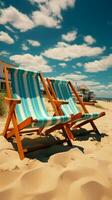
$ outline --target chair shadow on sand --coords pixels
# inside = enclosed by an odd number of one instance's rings
[[[80,129],[76,131],[72,131],[73,134],[76,141],[87,141],[85,140],[96,141],[101,142],[101,139],[105,137],[105,136],[109,136],[105,133],[102,133],[98,134],[93,131],[94,130],[90,130],[88,131],[87,129],[81,128]]]
[[[32,134],[30,133],[31,134],[26,134],[22,141],[24,147],[28,147],[28,144],[30,144],[30,148],[33,148],[33,151],[26,154],[26,157],[32,159],[36,159],[42,162],[47,162],[51,156],[57,153],[65,152],[70,150],[71,149],[75,149],[75,148],[79,149],[83,154],[84,152],[84,148],[78,145],[73,145],[73,147],[69,146],[57,137],[54,137],[54,136],[50,134],[49,136],[39,137],[33,133]],[[100,136],[92,131],[88,131],[85,129],[80,129],[80,130],[76,132],[73,131],[74,136],[76,141],[83,141],[88,140],[95,141],[93,140],[100,141],[101,141],[101,137],[102,138],[109,135],[103,133],[102,132]],[[12,144],[13,145],[16,150],[17,148],[16,144],[14,140],[11,140]],[[46,146],[43,150],[43,145]]]

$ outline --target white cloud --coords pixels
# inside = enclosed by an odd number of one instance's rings
[[[104,48],[96,47],[92,47],[85,45],[87,44],[80,45],[76,45],[75,43],[75,45],[59,46],[59,45],[51,49],[46,50],[43,54],[45,56],[52,59],[63,60],[70,60],[75,58],[84,57],[96,56],[100,54],[104,51]]]
[[[10,55],[10,53],[6,51],[0,51],[0,56],[5,56]]]
[[[112,90],[112,84],[111,82],[108,86],[109,87],[107,88]]]
[[[65,63],[59,63],[60,66],[64,67],[68,64]]]
[[[16,55],[10,56],[10,60],[14,61],[15,63],[20,64],[21,67],[29,68],[29,69],[38,71],[47,72],[51,72],[52,70],[52,68],[51,67],[47,65],[47,61],[41,56],[37,56],[37,55],[34,56],[30,54],[25,54],[23,55]]]
[[[42,25],[48,27],[53,27],[60,28],[60,24],[62,20],[61,10],[65,10],[69,7],[73,7],[75,3],[76,0],[57,0],[59,1],[53,0],[46,1],[42,0],[30,0],[30,2],[35,3],[37,3],[39,7],[39,10],[38,11],[34,11],[32,14],[32,18],[36,26],[40,26]]]
[[[14,35],[15,39],[18,40],[19,38],[19,36],[15,34]]]
[[[27,40],[27,44],[23,43],[21,46],[24,51],[25,49],[25,51],[29,49],[28,43],[30,46],[36,47],[40,46],[40,43],[38,41],[32,40]]]
[[[35,26],[34,25],[31,19],[26,15],[21,12],[20,12],[15,8],[12,6],[7,7],[9,8],[0,9],[0,24],[5,24],[10,23],[14,28],[18,29],[22,32],[29,30],[27,29],[31,29]]]
[[[38,46],[40,46],[40,42],[33,40],[27,40],[29,44],[35,47]]]
[[[64,77],[69,80],[78,81],[80,81],[87,78],[87,76],[85,75],[80,74],[76,74],[72,73],[74,74],[70,73],[72,74],[66,74]]]
[[[68,74],[63,73],[61,74],[60,75],[56,77],[51,77],[53,78],[61,80],[70,80],[74,82],[75,84],[76,81],[80,81],[87,78],[87,76],[86,75],[78,74],[76,74],[72,73]]]
[[[0,41],[4,42],[8,44],[13,44],[14,42],[13,38],[10,37],[6,32],[0,31]]]
[[[32,4],[39,3],[45,3],[47,1],[45,0],[29,0]]]
[[[72,31],[70,32],[66,33],[68,34],[64,34],[62,35],[62,39],[68,42],[74,41],[77,37],[77,31]]]
[[[58,27],[58,20],[54,18],[51,16],[49,16],[45,13],[41,11],[36,11],[32,13],[32,18],[35,25],[35,26],[39,26],[52,27]]]
[[[90,45],[96,42],[96,40],[90,35],[88,35],[84,37],[84,41],[88,44],[90,44]]]
[[[14,33],[15,31],[10,27],[6,25],[5,28],[10,31]]]
[[[70,44],[63,42],[58,42],[56,46],[57,47],[69,47],[70,45]]]
[[[81,67],[82,65],[82,63],[78,62],[80,63],[76,63],[76,66]]]
[[[30,48],[25,44],[23,43],[21,46],[24,51],[26,51]]]
[[[112,84],[108,84],[106,85],[98,84],[100,85],[96,86],[93,88],[95,93],[97,97],[111,97],[112,99]]]
[[[87,72],[94,72],[105,71],[109,68],[112,67],[112,54],[108,55],[110,56],[107,56],[104,58],[100,60],[96,60],[92,62],[85,63],[84,66]]]
[[[97,93],[95,93],[97,97],[103,97],[106,98],[104,97],[111,98],[112,98],[112,91],[110,90],[103,89],[101,90],[95,92]]]
[[[38,9],[31,13],[30,17],[16,9],[15,7],[11,6],[7,7],[9,8],[0,9],[0,24],[4,25],[5,24],[9,23],[11,25],[15,28],[20,30],[22,32],[26,31],[35,27],[40,26],[51,27],[60,28],[60,24],[62,20],[61,12],[62,10],[66,10],[69,7],[73,7],[75,3],[76,0],[57,0],[59,1],[51,0],[30,0],[30,2],[35,3],[37,3],[38,7]]]
[[[35,3],[36,3],[40,6],[40,10],[45,12],[50,14],[48,15],[52,15],[51,14],[57,17],[61,18],[61,11],[64,10],[65,10],[69,7],[73,7],[75,4],[76,0],[57,0],[59,1],[53,0],[48,0],[50,1],[46,0],[30,0],[30,2]]]

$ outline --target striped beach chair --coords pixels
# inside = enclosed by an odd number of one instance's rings
[[[72,120],[69,126],[73,128],[79,128],[88,123],[90,123],[94,131],[99,135],[101,135],[100,134],[94,122],[93,121],[105,115],[105,112],[96,113],[89,113],[83,102],[79,96],[75,88],[70,81],[57,80],[49,79],[47,77],[46,81],[47,80],[49,88],[53,96],[54,100],[63,100],[67,102],[68,103],[64,104],[57,105],[58,109],[58,110],[62,111],[63,114],[67,116],[70,115],[78,115],[78,113],[81,113],[83,114],[76,119]],[[78,101],[82,108],[79,111],[79,107],[77,105],[76,100]],[[81,111],[82,109],[82,112]]]
[[[60,116],[54,103],[47,87],[43,77],[41,73],[34,72],[30,71],[25,71],[24,69],[16,68],[12,68],[4,64],[4,71],[6,84],[7,96],[5,100],[9,105],[9,111],[7,119],[3,133],[6,138],[9,138],[15,135],[20,159],[24,159],[24,152],[28,152],[28,149],[23,149],[22,143],[20,138],[20,134],[24,132],[28,132],[37,131],[40,135],[41,133],[45,127],[50,127],[45,131],[45,135],[57,129],[61,129],[65,131],[68,144],[72,145],[71,140],[73,138],[72,134],[66,125],[69,120],[70,120],[70,116],[66,116],[64,115]],[[45,90],[49,97],[55,112],[55,116],[49,116],[44,103],[43,98],[43,94],[41,90],[42,84],[43,84]],[[9,70],[10,72],[11,82],[11,86],[10,88],[8,77]],[[12,120],[13,127],[11,128],[9,127]],[[29,128],[27,129],[24,128]]]

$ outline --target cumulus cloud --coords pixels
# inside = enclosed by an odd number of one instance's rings
[[[25,44],[23,43],[21,46],[24,51],[26,51],[30,48]]]
[[[25,51],[29,49],[29,46],[37,47],[41,45],[40,44],[38,41],[32,40],[27,40],[27,42],[22,44],[21,46],[24,51],[25,49]]]
[[[45,56],[52,59],[61,60],[70,60],[75,58],[84,57],[96,56],[100,54],[104,51],[104,48],[96,47],[92,47],[85,45],[87,44],[79,45],[68,45],[64,46],[66,45],[59,46],[59,42],[58,45],[55,47],[51,49],[46,50],[43,54]]]
[[[46,12],[47,14],[56,16],[57,17],[61,18],[61,11],[64,10],[65,10],[69,7],[73,7],[75,4],[76,0],[57,0],[59,1],[53,0],[48,0],[50,1],[46,0],[30,0],[30,2],[35,3],[37,3],[39,6],[41,11],[44,11],[44,13]]]
[[[57,0],[59,1],[51,0],[47,1],[49,0],[44,1],[46,0],[30,0],[30,2],[38,4],[39,9],[38,11],[34,11],[32,14],[32,18],[36,26],[38,26],[42,25],[48,27],[54,27],[59,28],[60,26],[60,24],[63,18],[62,17],[61,12],[62,10],[66,10],[69,7],[73,7],[75,4],[75,0]]]
[[[69,47],[70,45],[70,44],[63,42],[58,42],[56,46],[57,47]]]
[[[45,3],[47,1],[45,0],[29,0],[29,2],[33,3],[31,4],[40,3]]]
[[[40,42],[33,40],[27,40],[30,45],[36,47],[40,46]]]
[[[60,66],[64,67],[68,64],[65,63],[59,63]]]
[[[75,3],[75,0],[57,0],[59,1],[51,0],[30,0],[30,2],[35,3],[38,5],[38,9],[32,12],[30,16],[30,17],[16,9],[15,7],[11,6],[7,7],[9,8],[0,9],[0,24],[7,24],[7,23],[11,24],[14,28],[18,29],[22,32],[26,31],[35,27],[40,26],[51,27],[60,28],[60,24],[62,20],[61,12],[62,10],[66,10],[69,7],[73,7]]]
[[[13,38],[10,37],[6,32],[2,31],[0,31],[0,41],[4,42],[8,44],[13,44],[14,42]]]
[[[112,90],[112,84],[111,82],[108,86],[108,88]]]
[[[41,11],[36,11],[32,13],[32,18],[35,25],[35,26],[39,26],[52,27],[58,27],[58,20],[54,18],[51,16],[49,16],[45,13]]]
[[[104,85],[100,84],[95,86],[94,86],[93,90],[94,90],[96,96],[99,97],[111,97],[112,99],[112,84],[108,84]]]
[[[0,56],[6,56],[10,55],[10,53],[6,51],[0,51]]]
[[[51,72],[52,70],[52,68],[51,67],[47,65],[47,61],[41,56],[37,56],[37,55],[34,56],[30,54],[25,54],[23,55],[16,55],[10,56],[10,60],[14,61],[15,63],[20,65],[22,67],[28,68],[32,70],[40,71],[45,72]]]
[[[53,79],[57,78],[55,79],[64,80],[69,80],[74,82],[75,84],[75,81],[80,81],[84,79],[84,81],[87,77],[87,76],[83,74],[84,75],[80,74],[76,74],[72,73],[69,74],[64,73],[60,74],[60,75],[56,77],[52,77]]]
[[[68,34],[64,34],[62,35],[62,39],[68,42],[74,41],[77,37],[77,31],[72,31],[70,32],[66,33]]]
[[[103,58],[103,59],[92,61],[94,62],[89,62],[84,64],[85,70],[88,72],[94,72],[105,71],[109,68],[112,67],[112,54],[110,54],[110,55]]]
[[[88,35],[84,37],[84,41],[88,44],[90,44],[90,45],[96,42],[96,40],[90,35]]]
[[[31,29],[35,26],[34,25],[31,19],[26,15],[19,11],[15,8],[12,6],[7,7],[9,8],[0,9],[0,24],[5,24],[10,23],[14,28],[18,29],[22,32],[26,31],[27,30]]]
[[[10,31],[14,33],[15,31],[10,27],[6,25],[5,28]]]
[[[75,66],[81,67],[82,65],[83,64],[79,62],[75,64],[77,65]]]

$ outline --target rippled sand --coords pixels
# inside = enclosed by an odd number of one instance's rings
[[[92,106],[88,106],[88,108],[91,112],[96,111],[105,111],[107,115],[95,121],[102,135],[101,142],[97,141],[96,135],[93,133],[88,133],[85,131],[91,127],[86,125],[80,134],[76,134],[76,139],[74,142],[74,148],[71,149],[65,145],[55,145],[46,149],[41,150],[28,154],[28,157],[21,161],[19,158],[18,154],[13,147],[11,143],[6,140],[3,136],[0,136],[0,200],[21,200],[19,199],[26,200],[69,200],[79,199],[82,200],[112,200],[112,103],[104,102],[99,102],[97,107]],[[57,136],[60,133],[56,132],[53,135]],[[30,137],[34,138],[35,137],[29,134],[29,139]],[[1,127],[3,124],[2,119],[1,122]]]

